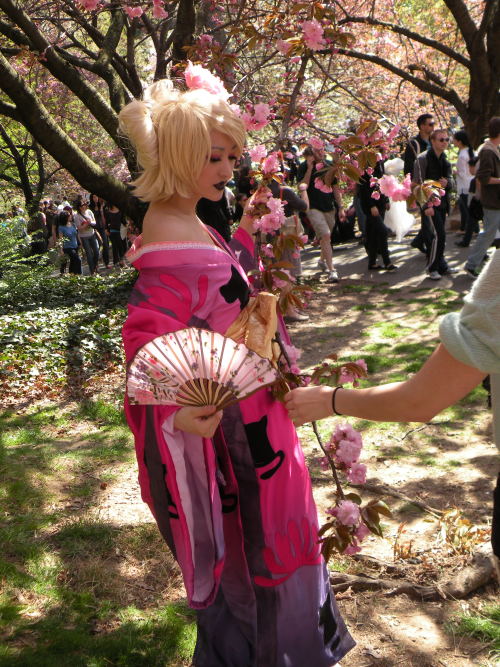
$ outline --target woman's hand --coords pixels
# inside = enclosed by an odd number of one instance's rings
[[[201,407],[184,407],[179,409],[176,413],[174,419],[174,425],[177,429],[206,438],[211,438],[214,434],[219,424],[222,417],[222,411],[217,411],[215,406],[203,406]]]
[[[326,386],[310,386],[295,389],[287,393],[284,398],[285,406],[291,419],[297,427],[307,422],[318,420],[332,415],[332,395],[334,388]]]
[[[378,217],[379,215],[379,211],[377,207],[373,206],[372,206],[370,210],[370,214],[374,217]]]

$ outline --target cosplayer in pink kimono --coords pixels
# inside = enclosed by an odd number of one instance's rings
[[[180,565],[190,605],[197,609],[197,641],[193,663],[198,667],[327,667],[335,664],[355,645],[338,611],[317,540],[317,518],[309,477],[295,430],[283,406],[265,388],[218,413],[214,407],[189,407],[126,405],[127,418],[135,437],[142,497],[151,508],[161,532]],[[139,271],[122,335],[129,364],[140,347],[159,335],[192,326],[224,333],[248,302],[251,291],[243,266],[252,267],[254,246],[252,235],[240,227],[230,249],[215,232],[210,232],[195,215],[196,201],[203,196],[216,202],[222,195],[246,140],[243,125],[222,97],[203,90],[176,91],[165,81],[150,86],[143,101],[133,101],[120,113],[120,125],[136,148],[143,174],[134,182],[137,196],[150,203],[142,232],[127,257]]]

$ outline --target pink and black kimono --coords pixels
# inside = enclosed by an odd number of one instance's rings
[[[320,554],[317,537],[317,516],[308,473],[296,432],[282,404],[274,399],[268,389],[262,389],[248,398],[225,409],[221,424],[212,440],[174,429],[175,406],[126,406],[127,419],[134,434],[142,496],[149,505],[162,534],[181,567],[190,606],[197,609],[198,636],[193,664],[199,667],[327,667],[335,664],[354,646],[331,593],[326,566]],[[167,242],[142,246],[140,236],[127,256],[140,273],[129,302],[129,313],[123,332],[127,361],[131,361],[139,348],[158,335],[188,327],[199,327],[224,333],[248,301],[251,289],[242,266],[253,267],[253,239],[240,228],[229,247],[213,233],[215,243]]]

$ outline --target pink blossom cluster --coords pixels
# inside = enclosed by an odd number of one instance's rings
[[[249,156],[253,162],[259,162],[265,158],[267,154],[267,150],[263,143],[255,146],[249,150]]]
[[[289,51],[292,47],[291,43],[287,41],[282,39],[278,39],[276,43],[276,46],[279,52],[283,55],[287,55]]]
[[[364,484],[366,480],[366,465],[358,463],[362,448],[362,441],[361,434],[350,425],[346,423],[340,427],[338,424],[327,447],[329,454],[333,456],[335,462],[339,469],[345,473],[349,481],[354,484]],[[323,468],[328,468],[328,459],[324,456],[320,461]]]
[[[277,152],[272,152],[263,159],[261,166],[262,173],[266,175],[271,175],[277,173],[281,170],[281,164]]]
[[[350,527],[350,535],[351,539],[350,543],[343,552],[345,555],[353,555],[361,551],[360,543],[370,534],[370,530],[362,520],[360,510],[358,505],[352,501],[348,500],[342,500],[337,507],[327,510],[327,514],[329,514],[337,519],[338,523]]]
[[[333,190],[331,186],[326,185],[324,181],[320,178],[316,177],[314,181],[314,187],[324,193],[329,193],[333,192]]]
[[[223,83],[220,78],[211,73],[209,70],[199,65],[195,65],[189,60],[188,64],[184,71],[184,78],[189,89],[203,89],[213,94],[218,96],[227,101],[230,96],[230,94],[225,88]]]
[[[395,201],[405,201],[411,194],[411,175],[407,174],[401,184],[395,176],[384,174],[378,181],[380,192]]]
[[[347,383],[351,383],[355,386],[359,385],[358,378],[355,374],[349,372],[346,367],[342,367],[338,382],[339,386]],[[359,366],[366,372],[368,371],[366,362],[362,359],[358,359],[355,363]]]
[[[125,6],[124,9],[128,16],[131,20],[137,17],[137,18],[141,16],[143,14],[143,10],[142,7],[138,6],[130,7],[132,6]]]
[[[273,233],[280,229],[285,220],[284,209],[284,202],[276,198],[272,197],[272,192],[268,189],[264,189],[259,195],[260,202],[265,204],[268,212],[259,218],[255,218],[253,222],[253,227],[256,232],[260,231],[264,233]]]
[[[241,117],[246,127],[247,131],[259,130],[266,126],[274,116],[271,112],[270,106],[265,103],[258,103],[254,105],[248,104],[246,106],[246,111],[241,114]]]
[[[316,18],[308,21],[304,21],[300,24],[303,34],[303,38],[306,45],[310,50],[316,51],[325,48],[326,44],[324,36],[324,30],[320,22]]]
[[[400,130],[400,125],[395,125],[390,131],[387,135],[386,138],[387,142],[390,143],[396,138]]]
[[[319,138],[315,136],[312,136],[309,140],[309,144],[313,149],[321,151],[324,150],[325,146],[324,141]]]
[[[300,370],[297,365],[297,361],[301,358],[302,350],[298,348],[291,344],[290,345],[283,343],[286,352],[291,365],[290,370],[292,373],[299,374]]]
[[[153,17],[159,19],[168,18],[168,13],[164,8],[164,0],[153,0]]]
[[[282,289],[286,287],[295,281],[295,277],[291,274],[289,270],[285,269],[280,269],[280,273],[285,274],[286,278],[281,278],[274,274],[273,277],[273,284],[277,289]]]
[[[78,0],[79,3],[81,7],[85,10],[90,11],[94,11],[100,4],[100,0]]]
[[[328,449],[334,459],[337,468],[344,471],[349,482],[353,484],[364,484],[366,480],[366,466],[358,462],[362,447],[362,441],[361,434],[348,423],[337,426],[328,445]],[[363,522],[359,505],[350,500],[344,499],[335,507],[326,512],[335,518],[339,524],[349,527],[350,537],[350,543],[343,553],[351,555],[361,551],[359,544],[370,532],[365,523]]]
[[[327,514],[329,514],[337,519],[338,523],[350,527],[350,531],[351,539],[350,543],[346,548],[343,553],[347,555],[353,555],[361,551],[360,543],[370,534],[370,530],[362,520],[359,506],[351,500],[343,500],[335,507],[327,510]]]

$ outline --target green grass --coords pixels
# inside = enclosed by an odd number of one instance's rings
[[[471,636],[486,644],[490,651],[490,656],[495,660],[500,660],[500,604],[493,604],[482,609],[481,613],[462,614],[447,626],[448,631],[461,635]]]
[[[150,665],[177,667],[190,664],[195,642],[195,614],[183,603],[168,604],[168,590],[180,585],[179,572],[155,524],[117,525],[85,510],[98,503],[101,481],[114,479],[133,458],[130,434],[124,424],[119,398],[116,402],[88,401],[77,407],[49,405],[19,414],[7,411],[0,418],[0,497],[4,514],[0,523],[0,579],[3,583],[0,598],[0,629],[3,639],[0,648],[0,666],[68,667]],[[60,503],[61,494],[67,502]]]
[[[18,640],[36,641],[36,646],[29,646],[3,647],[0,657],[0,667],[30,666],[35,667],[105,667],[112,665],[127,667],[178,667],[182,664],[188,665],[193,652],[196,634],[194,612],[182,604],[170,604],[152,614],[132,606],[122,609],[118,624],[109,631],[97,634],[93,630],[97,618],[93,598],[84,595],[74,599],[74,615],[61,625],[60,618],[61,608],[56,608],[43,620],[25,626],[18,636]],[[14,617],[17,611],[16,607],[9,607],[7,613]]]
[[[372,286],[368,285],[352,284],[345,284],[347,285],[342,285],[343,292],[344,291],[348,291],[358,293],[370,291],[373,289]]]

